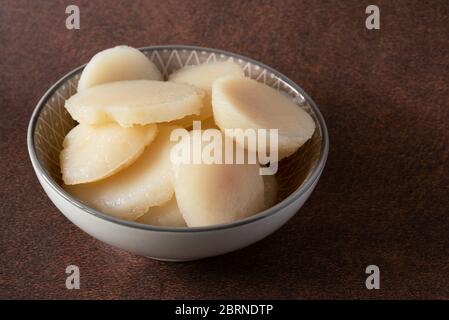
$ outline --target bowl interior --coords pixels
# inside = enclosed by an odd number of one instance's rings
[[[290,96],[298,106],[306,110],[312,116],[317,126],[313,137],[294,154],[280,162],[278,171],[276,175],[279,185],[278,203],[284,199],[301,186],[317,165],[323,151],[323,131],[314,108],[310,105],[314,104],[301,94],[300,89],[279,73],[253,60],[240,56],[215,50],[202,48],[155,47],[141,49],[148,58],[156,64],[165,77],[175,70],[185,66],[231,59],[242,66],[247,76],[284,92]],[[64,107],[65,100],[75,93],[82,68],[79,68],[67,76],[53,87],[40,102],[40,111],[37,116],[34,134],[34,147],[38,161],[46,172],[57,184],[61,185],[62,181],[59,163],[59,154],[62,148],[62,143],[65,136],[77,123],[72,119]]]

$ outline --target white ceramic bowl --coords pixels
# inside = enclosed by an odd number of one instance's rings
[[[315,120],[317,128],[312,139],[293,155],[281,162],[277,176],[280,187],[279,201],[275,206],[248,218],[231,223],[206,227],[184,228],[158,227],[118,219],[92,209],[70,195],[60,186],[61,178],[59,163],[59,154],[65,134],[76,124],[64,109],[64,101],[76,92],[76,85],[84,65],[70,72],[58,81],[46,92],[37,105],[30,120],[27,139],[30,158],[38,179],[48,196],[58,209],[71,221],[81,229],[101,241],[134,253],[161,260],[174,261],[188,261],[222,254],[242,248],[258,241],[275,231],[290,219],[300,208],[310,195],[318,181],[326,161],[328,150],[328,138],[326,126],[322,115],[313,101],[301,88],[279,72],[261,63],[239,55],[219,50],[189,46],[153,46],[140,49],[159,67],[164,76],[185,65],[191,65],[220,60],[232,59],[243,66],[246,75],[289,94],[301,108],[305,109]]]

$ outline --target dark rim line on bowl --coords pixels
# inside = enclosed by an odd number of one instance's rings
[[[173,227],[153,226],[125,220],[114,217],[98,211],[84,204],[70,195],[57,183],[53,179],[42,166],[36,155],[34,140],[34,133],[38,117],[48,99],[60,86],[65,81],[76,73],[84,68],[86,64],[80,66],[71,71],[60,79],[45,93],[36,106],[33,112],[28,126],[27,139],[28,151],[33,164],[36,168],[37,173],[61,196],[67,201],[72,203],[79,208],[90,214],[108,221],[129,227],[152,231],[163,232],[198,232],[213,231],[236,227],[250,223],[268,217],[291,204],[306,192],[320,176],[324,168],[328,153],[329,143],[327,128],[323,117],[315,103],[304,90],[287,77],[276,70],[262,63],[248,57],[223,50],[210,48],[184,45],[161,45],[159,46],[150,46],[139,48],[140,51],[188,50],[202,51],[221,54],[246,61],[264,68],[278,77],[290,86],[290,88],[300,93],[309,104],[315,114],[319,124],[321,131],[323,142],[320,150],[321,154],[318,163],[314,165],[312,171],[301,185],[287,197],[276,205],[254,215],[234,222],[209,226],[199,227]]]

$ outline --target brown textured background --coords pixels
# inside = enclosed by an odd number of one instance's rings
[[[0,0],[0,64],[1,152],[0,173],[0,298],[350,298],[449,298],[449,108],[448,104],[449,42],[449,5],[447,1],[81,1],[32,1]],[[119,44],[128,44],[136,47],[161,44],[188,44],[225,49],[257,59],[281,71],[305,89],[320,106],[328,125],[331,145],[327,166],[314,193],[298,214],[284,227],[263,241],[241,251],[197,262],[177,264],[157,262],[108,247],[80,231],[60,214],[43,192],[33,172],[26,149],[26,128],[34,106],[50,85],[71,69],[88,61],[95,52]],[[377,3],[381,9],[381,31],[368,31],[365,27],[365,7]],[[65,28],[65,6],[77,3],[81,11],[81,30],[70,31]],[[81,290],[65,290],[65,266],[75,264],[81,268]],[[380,265],[381,290],[365,290],[365,267],[370,264]]]

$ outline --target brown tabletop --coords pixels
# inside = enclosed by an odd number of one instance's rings
[[[65,9],[72,1],[31,1],[3,0],[0,5],[0,105],[1,109],[0,148],[0,298],[164,298],[294,298],[449,298],[449,107],[448,102],[449,46],[449,5],[447,1],[132,1],[77,1],[81,14],[81,30],[67,30]],[[66,72],[86,62],[96,51],[124,43],[135,47],[166,44],[189,44],[223,49],[251,57],[275,68],[303,87],[319,105],[327,123],[331,143],[327,165],[315,191],[299,213],[277,232],[257,244],[227,255],[190,263],[164,263],[137,256],[105,245],[81,231],[60,214],[43,192],[31,167],[26,146],[26,130],[32,110],[45,91]],[[67,290],[65,268],[71,264],[79,265],[81,273],[81,290]],[[365,268],[371,264],[379,265],[381,275],[380,290],[367,290]],[[380,30],[367,30],[365,7],[375,3],[380,7]]]

